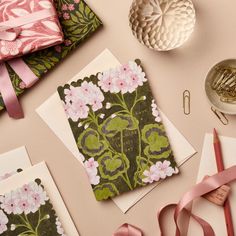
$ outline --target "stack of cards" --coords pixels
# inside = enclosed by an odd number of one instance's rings
[[[0,234],[5,235],[46,235],[52,235],[57,236],[62,235],[75,236],[79,235],[72,220],[60,194],[46,165],[44,162],[32,166],[25,148],[22,147],[1,155],[0,156]]]

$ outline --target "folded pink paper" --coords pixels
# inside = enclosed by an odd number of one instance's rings
[[[9,0],[7,1],[0,1],[0,61],[8,60],[17,56],[21,56],[27,53],[43,49],[54,45],[59,44],[63,41],[63,35],[52,0]]]

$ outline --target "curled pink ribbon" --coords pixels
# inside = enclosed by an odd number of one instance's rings
[[[141,236],[143,235],[141,230],[138,228],[129,224],[125,223],[126,224],[121,225],[112,236]]]
[[[9,76],[6,66],[4,62],[0,63],[0,92],[6,108],[8,113],[10,117],[17,119],[23,118],[24,114],[20,104],[17,97]],[[19,58],[8,61],[8,63],[11,67],[20,77],[25,84],[25,87],[28,88],[32,86],[38,79],[38,77],[34,74],[23,60]]]
[[[195,199],[204,195],[205,194],[217,189],[223,185],[231,182],[236,179],[236,166],[233,166],[208,178],[196,185],[182,197],[178,204],[172,204],[168,205],[160,210],[157,215],[157,217],[161,234],[161,236],[164,236],[163,229],[163,227],[161,223],[161,219],[163,214],[167,209],[168,207],[175,206],[174,219],[176,227],[176,231],[175,235],[180,236],[181,234],[178,224],[178,220],[180,213],[184,210],[199,223],[202,228],[204,235],[205,236],[215,236],[215,233],[210,224],[201,218],[193,214],[185,208],[185,207]]]
[[[165,211],[171,208],[175,208],[174,219],[176,227],[176,231],[175,236],[180,236],[181,234],[178,224],[178,219],[182,211],[184,211],[196,221],[202,228],[204,236],[215,236],[215,233],[213,229],[210,224],[201,218],[195,215],[185,208],[190,203],[197,198],[217,189],[223,185],[231,182],[236,180],[236,165],[214,175],[209,177],[193,187],[191,190],[184,194],[178,204],[170,204],[166,206],[159,210],[157,214],[157,218],[161,235],[162,236],[166,236],[164,233],[164,228],[162,224],[162,219]],[[126,224],[124,224],[119,228],[117,232],[122,234],[113,234],[113,236],[142,236],[142,231],[136,227]],[[133,232],[128,230],[129,227],[132,227],[137,230]]]

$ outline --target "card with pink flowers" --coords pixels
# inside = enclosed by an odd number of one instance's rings
[[[66,114],[79,150],[83,155],[83,162],[93,189],[97,200],[104,200],[134,189],[154,182],[159,181],[178,173],[172,150],[161,119],[157,106],[141,64],[140,60],[131,61],[124,65],[102,72],[96,74],[58,88],[58,92],[60,96]]]
[[[61,224],[59,220],[43,186],[40,179],[37,179],[34,181],[26,184],[19,188],[0,196],[0,235],[13,236],[18,235],[27,236],[25,235],[36,236],[49,236],[53,235],[54,236],[65,235]]]

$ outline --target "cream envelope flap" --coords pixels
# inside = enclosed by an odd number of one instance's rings
[[[225,236],[227,235],[227,232],[225,224],[224,213],[223,208],[215,205],[202,198],[195,201],[193,205],[192,212],[197,215],[201,217],[209,223],[210,223],[214,230],[216,235]],[[205,175],[212,175],[216,173],[217,169],[215,159],[213,144],[213,134],[206,134],[205,136],[202,153],[201,161],[198,174],[197,183],[201,181]],[[224,163],[226,168],[236,164],[235,154],[236,152],[236,139],[227,137],[220,137],[222,149]],[[236,229],[236,184],[235,182],[230,185],[231,189],[230,198],[229,196],[231,206],[231,210],[233,221],[235,231]],[[192,220],[190,222],[188,233],[189,236],[202,235],[202,231],[200,227]]]
[[[36,110],[39,115],[43,119],[56,135],[65,145],[80,162],[81,162],[80,154],[75,141],[68,121],[62,106],[61,101],[59,96],[56,92],[50,97],[39,107]],[[164,124],[178,165],[182,164],[196,152],[192,146],[189,143],[183,136],[167,118],[162,112],[162,119]],[[115,67],[121,65],[120,63],[108,49],[106,49],[82,70],[67,83],[81,79],[88,75],[95,74],[100,71],[104,71],[110,68]],[[154,188],[158,184],[154,184],[122,195],[113,199],[113,200],[120,209],[125,212],[136,203],[144,196]]]
[[[79,235],[69,214],[61,196],[46,165],[44,162],[43,162],[36,165],[26,169],[23,171],[7,179],[0,182],[0,195],[2,195],[20,187],[21,187],[25,184],[30,182],[33,181],[38,178],[42,180],[42,185],[44,186],[46,191],[55,210],[57,215],[59,218],[66,233],[66,235],[70,236],[74,236]]]

